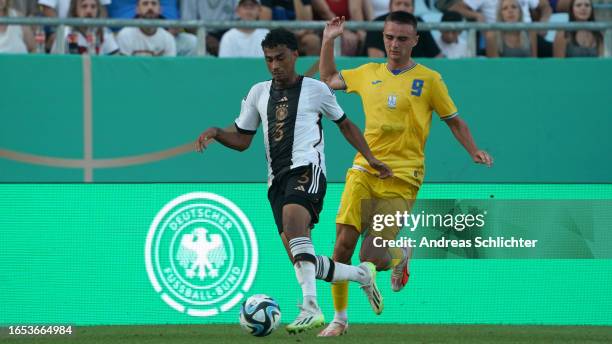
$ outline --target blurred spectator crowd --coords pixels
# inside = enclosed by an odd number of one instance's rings
[[[383,21],[390,11],[405,11],[415,14],[420,22],[460,22],[465,21],[518,23],[523,22],[578,22],[595,21],[595,9],[592,1],[605,0],[0,0],[0,17],[37,16],[68,18],[174,19],[214,21],[229,20],[253,21],[258,20],[328,20],[341,15],[351,21]],[[59,32],[53,27],[33,27],[14,25],[0,25],[0,53],[57,53],[109,55],[182,56],[196,55],[198,40],[195,30],[170,28],[144,28],[128,27],[114,31],[104,28],[69,27]],[[478,32],[476,52],[468,51],[466,40],[467,33],[458,31],[419,31],[419,41],[413,52],[413,57],[448,58],[460,58],[475,55],[492,57],[594,57],[603,55],[603,36],[601,32],[583,30],[574,32],[494,31]],[[263,29],[235,29],[206,32],[206,49],[209,54],[221,57],[259,57],[263,55],[260,44],[269,30]],[[341,43],[342,56],[385,57],[382,32],[378,31],[344,30]],[[322,33],[311,30],[297,30],[300,55],[319,55]],[[58,35],[63,35],[63,40],[56,40]],[[56,42],[66,42],[64,47]]]

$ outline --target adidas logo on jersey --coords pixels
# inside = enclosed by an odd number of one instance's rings
[[[293,189],[296,190],[300,191],[305,192],[305,188],[301,185],[298,186]]]
[[[277,102],[279,103],[284,102],[288,102],[288,98],[285,96],[283,97],[279,100]]]

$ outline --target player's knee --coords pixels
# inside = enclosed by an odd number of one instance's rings
[[[336,230],[337,232],[336,237],[336,241],[335,245],[332,259],[335,261],[347,264],[351,264],[351,257],[352,257],[359,238],[359,233],[356,228],[352,226],[343,224],[337,224]]]
[[[288,219],[283,221],[283,231],[289,240],[290,239],[300,237],[307,236],[307,227],[299,221],[292,219]]]

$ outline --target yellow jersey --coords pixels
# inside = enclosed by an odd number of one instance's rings
[[[388,70],[386,63],[369,63],[350,70],[343,70],[340,74],[346,85],[346,93],[356,93],[361,97],[365,115],[365,138],[375,157],[388,165],[393,171],[395,176],[418,187],[422,184],[424,175],[424,151],[426,140],[429,134],[433,110],[442,119],[449,119],[457,115],[457,110],[439,73],[419,64],[395,74]],[[355,168],[364,169],[372,173],[377,173],[358,152],[354,160]]]

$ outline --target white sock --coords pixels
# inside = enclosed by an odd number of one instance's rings
[[[357,266],[348,265],[341,263],[335,262],[335,267],[333,279],[333,282],[346,280],[353,281],[363,284],[368,283],[370,280],[369,276],[362,269]]]
[[[301,287],[303,296],[303,305],[312,308],[318,309],[316,286],[316,268],[315,263],[316,261],[314,248],[310,238],[306,237],[300,237],[289,240],[290,249],[294,259],[294,267],[297,279]]]
[[[309,262],[305,261],[299,261],[294,264],[294,268],[299,282],[302,289],[303,299],[303,305],[313,308],[318,308],[316,289],[315,269],[315,265]]]
[[[345,324],[348,322],[347,312],[346,309],[341,311],[336,311],[334,316],[334,320],[338,321]]]
[[[322,279],[328,282],[349,281],[353,281],[362,284],[368,283],[369,281],[368,275],[359,267],[336,262],[325,256],[317,256],[317,268],[316,279]]]

